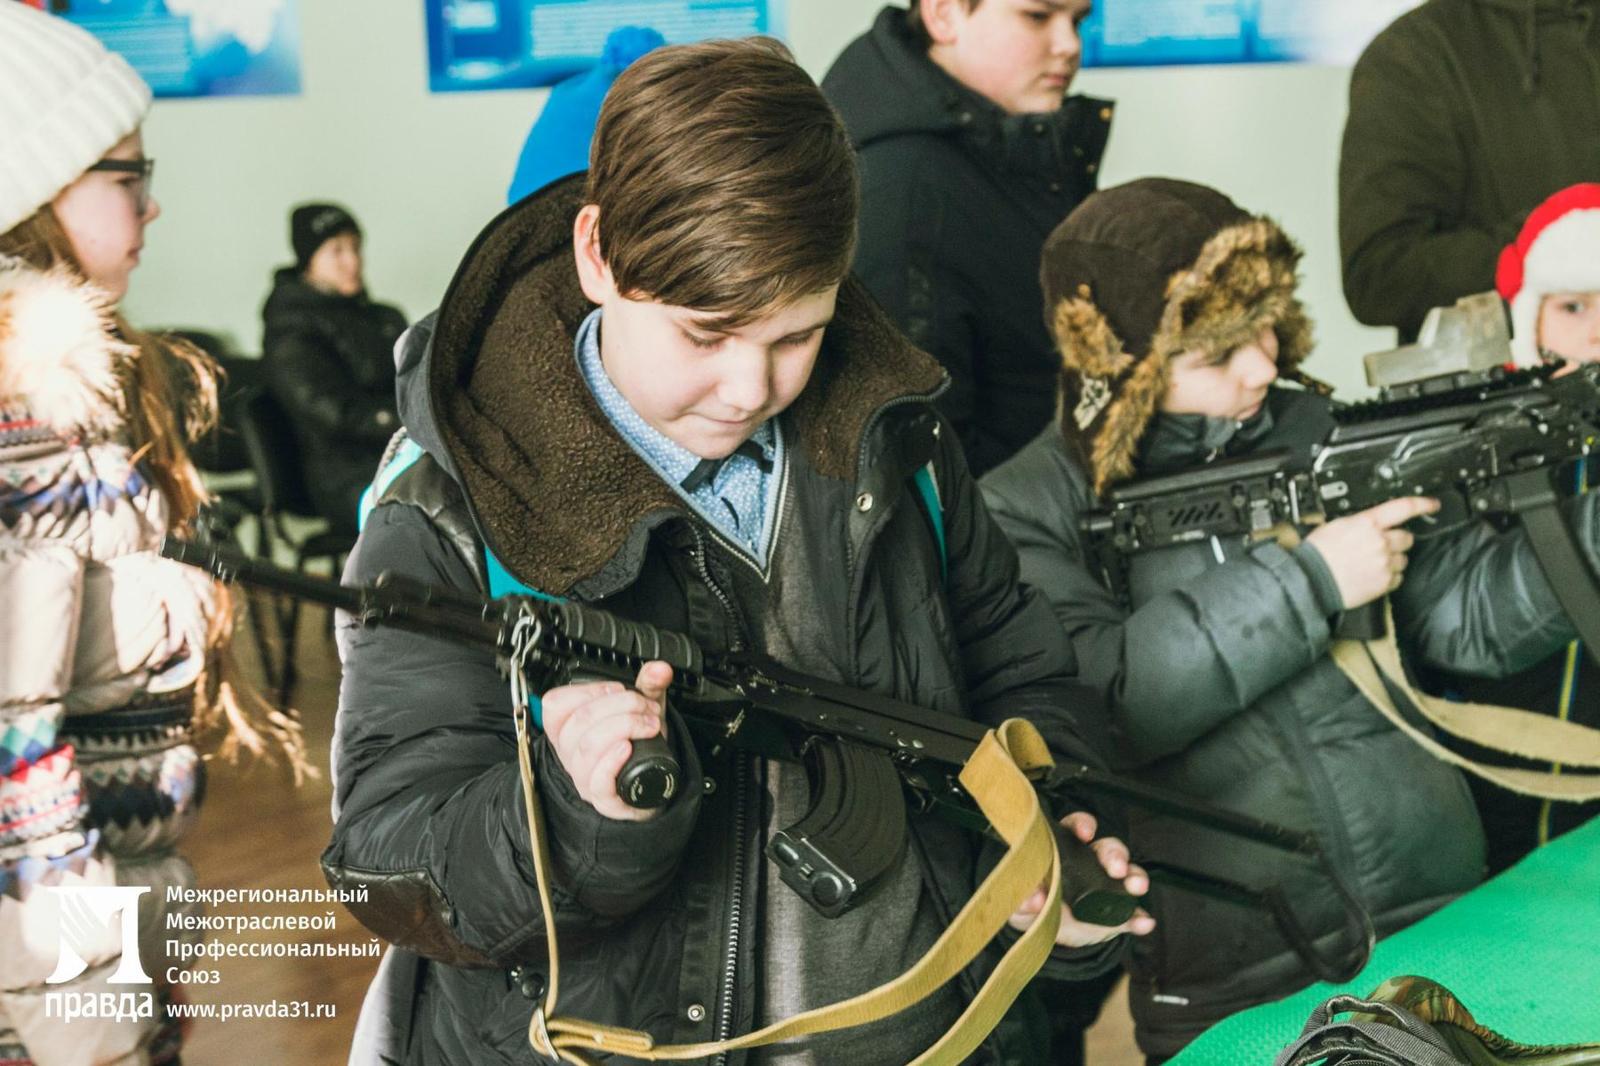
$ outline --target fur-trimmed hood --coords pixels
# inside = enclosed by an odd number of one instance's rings
[[[1171,359],[1193,349],[1221,354],[1247,343],[1270,325],[1279,337],[1279,376],[1325,392],[1326,388],[1298,370],[1312,347],[1311,327],[1295,291],[1301,250],[1273,220],[1250,215],[1214,189],[1170,179],[1144,179],[1093,195],[1058,227],[1045,245],[1041,269],[1046,321],[1062,358],[1059,423],[1090,473],[1097,494],[1133,474],[1141,440],[1167,388]]]
[[[483,230],[460,265],[435,318],[401,343],[399,392],[402,418],[411,434],[463,488],[481,532],[511,573],[539,589],[562,594],[625,558],[638,562],[650,528],[684,508],[681,501],[614,429],[583,381],[574,357],[574,334],[592,307],[581,291],[571,253],[572,225],[582,203],[583,175],[563,180],[509,208]],[[863,441],[875,414],[895,399],[934,396],[946,380],[939,364],[903,338],[854,278],[844,283],[811,380],[787,414],[813,467],[824,476],[857,483]]]
[[[117,338],[110,299],[63,267],[42,272],[17,259],[0,256],[0,410],[32,420],[61,435],[101,435],[114,431],[123,421],[122,372],[137,351]]]

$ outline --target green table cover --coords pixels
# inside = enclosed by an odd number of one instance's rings
[[[1277,1054],[1297,1037],[1314,1007],[1333,993],[1347,992],[1365,996],[1390,977],[1411,974],[1429,977],[1453,991],[1479,1022],[1520,1043],[1552,1044],[1600,1041],[1600,822],[1599,818],[1539,849],[1517,865],[1416,924],[1380,942],[1365,970],[1353,981],[1343,985],[1316,984],[1280,1001],[1241,1012],[1212,1027],[1170,1062],[1172,1066],[1270,1066]]]

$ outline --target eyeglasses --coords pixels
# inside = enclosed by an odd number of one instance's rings
[[[105,172],[138,175],[136,180],[125,183],[133,196],[136,209],[141,217],[146,214],[150,206],[155,160],[151,157],[137,159],[104,159],[86,168],[92,172]]]

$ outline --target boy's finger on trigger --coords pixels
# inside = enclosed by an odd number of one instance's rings
[[[1432,513],[1438,510],[1439,504],[1437,500],[1431,497],[1412,496],[1393,499],[1374,507],[1371,512],[1374,521],[1383,529],[1389,529],[1426,514]]]

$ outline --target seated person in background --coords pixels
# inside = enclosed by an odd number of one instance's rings
[[[289,413],[299,445],[302,471],[313,504],[335,529],[355,533],[359,500],[398,421],[395,408],[393,347],[407,323],[399,309],[368,299],[363,276],[361,231],[351,213],[333,204],[305,204],[293,210],[289,229],[296,263],[276,272],[274,287],[263,309],[263,355],[269,387]]]
[[[1066,94],[1082,60],[1078,28],[1093,6],[1089,0],[912,0],[911,6],[884,6],[870,30],[848,46],[825,76],[823,89],[840,113],[859,153],[862,178],[860,236],[854,269],[906,336],[945,365],[951,384],[937,403],[959,434],[974,475],[980,475],[1021,449],[1052,418],[1057,360],[1043,323],[1035,275],[1040,250],[1051,228],[1094,190],[1113,112],[1110,101]]]
[[[1355,318],[1368,325],[1397,327],[1403,343],[1413,341],[1427,311],[1493,287],[1495,256],[1531,207],[1559,188],[1600,176],[1600,0],[1430,0],[1401,16],[1369,45],[1353,69],[1339,171],[1339,226],[1345,295]]]
[[[1295,293],[1299,250],[1275,223],[1248,214],[1212,188],[1149,178],[1092,196],[1055,231],[1046,246],[1041,277],[1063,363],[1061,420],[982,482],[991,511],[1019,549],[1023,579],[1050,599],[1086,681],[1110,700],[1115,763],[1137,777],[1231,809],[1316,832],[1332,866],[1386,935],[1416,920],[1479,882],[1484,867],[1484,836],[1462,775],[1398,731],[1344,674],[1329,652],[1341,614],[1392,593],[1400,646],[1414,660],[1482,674],[1503,674],[1545,658],[1575,635],[1520,530],[1502,531],[1483,521],[1416,543],[1402,524],[1438,509],[1431,498],[1399,498],[1312,529],[1291,549],[1272,539],[1246,545],[1213,539],[1132,557],[1126,606],[1086,561],[1079,520],[1111,486],[1137,476],[1176,473],[1209,461],[1285,448],[1304,452],[1331,428],[1331,401],[1314,391],[1273,386],[1279,377],[1308,382],[1299,369],[1310,348],[1310,328]],[[1222,1016],[1290,993],[1313,979],[1306,965],[1259,914],[1182,892],[1154,891],[1155,933],[1134,945],[1130,998],[1139,1046],[1157,1061],[1171,1056]],[[1233,845],[1211,834],[1152,817],[1131,823],[1132,846],[1142,857],[1204,868],[1224,854],[1229,876],[1256,885],[1279,884],[1309,932],[1329,951],[1354,939],[1327,872],[1291,856]],[[1592,556],[1600,538],[1600,497],[1585,497],[1575,523]]]
[[[1600,362],[1600,184],[1579,184],[1552,195],[1531,214],[1515,241],[1502,250],[1497,277],[1498,292],[1511,306],[1515,363],[1527,366],[1549,361]],[[1430,686],[1466,701],[1528,709],[1591,726],[1600,726],[1600,670],[1580,643],[1575,641],[1532,668],[1501,680],[1449,677],[1430,680]],[[1470,781],[1487,836],[1490,873],[1501,872],[1534,848],[1600,814],[1600,803],[1556,803],[1514,793],[1471,775]],[[1548,769],[1548,764],[1517,763],[1457,739],[1451,744],[1470,758]],[[1588,487],[1595,479],[1587,460],[1558,475]]]

